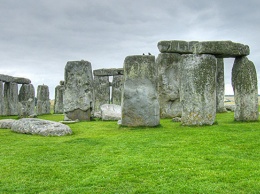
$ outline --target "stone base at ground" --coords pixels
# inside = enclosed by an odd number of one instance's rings
[[[65,117],[64,120],[80,120],[78,121],[90,120],[91,116],[91,111],[89,109],[85,111],[80,109],[75,109],[77,110],[70,111],[65,113]]]

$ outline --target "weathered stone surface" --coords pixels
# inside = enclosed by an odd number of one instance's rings
[[[61,80],[60,83],[61,86],[65,86],[63,85],[65,84],[63,80]]]
[[[216,79],[216,111],[219,113],[226,112],[226,110],[224,106],[225,89],[224,72],[224,59],[222,58],[217,58],[217,62]]]
[[[64,111],[63,106],[63,97],[65,88],[64,85],[59,85],[55,87],[55,94],[54,109],[54,113],[57,114],[63,114]]]
[[[18,77],[14,77],[13,83],[14,82],[18,84],[30,84],[31,82],[31,80],[26,78]]]
[[[18,85],[17,83],[9,82],[5,82],[4,87],[4,91],[5,109],[5,115],[18,115]]]
[[[258,112],[258,86],[256,70],[254,64],[246,57],[238,57],[240,58],[236,58],[232,69],[232,84],[234,92],[235,103],[236,105],[235,112],[234,116],[236,121],[254,121],[258,120],[259,113]]]
[[[235,43],[231,41],[207,41],[203,42],[200,42],[194,45],[193,49],[193,53],[196,54],[210,54],[215,55],[220,58],[236,57],[240,56],[244,56],[249,55],[250,51],[249,47],[248,45],[244,45],[239,43]]]
[[[183,125],[211,125],[214,123],[216,114],[216,58],[212,55],[197,55],[192,54],[188,55],[183,55],[182,62],[180,63],[181,77],[181,81],[180,98],[183,108],[182,113],[182,117],[181,121]]]
[[[24,118],[14,122],[12,125],[11,130],[18,133],[31,134],[36,134],[44,136],[62,136],[70,134],[72,134],[72,132],[70,128],[68,126],[58,122],[49,121],[40,119],[30,118]]]
[[[155,65],[155,57],[151,55],[137,55],[126,57],[124,63],[124,87],[122,97],[122,126],[155,126],[159,125],[160,121],[159,110],[159,105],[158,96],[156,88],[157,84],[157,69]]]
[[[120,120],[121,118],[121,106],[113,104],[104,104],[100,106],[101,110],[102,120]]]
[[[8,75],[0,74],[0,81],[5,82],[13,82],[14,81],[14,77]]]
[[[107,76],[94,76],[94,108],[94,112],[99,112],[100,110],[101,105],[105,104],[109,104],[110,102],[110,90],[109,77]]]
[[[2,119],[4,120],[0,120],[0,128],[3,129],[11,129],[12,125],[16,120],[14,119]]]
[[[225,105],[225,109],[228,111],[234,112],[235,110],[235,105]]]
[[[33,85],[31,84],[23,84],[20,89],[19,91],[18,100],[19,98],[18,111],[18,115],[21,117],[27,117],[31,115],[35,114],[35,90]]]
[[[0,81],[0,115],[5,115],[5,105],[4,94],[4,90],[3,83],[4,82]]]
[[[179,40],[171,40],[167,41],[162,41],[158,42],[158,48],[161,53],[173,53],[188,54],[192,54],[193,52],[193,45],[199,42],[197,41],[190,41],[190,42]]]
[[[121,105],[122,92],[123,88],[123,77],[124,79],[123,75],[115,75],[113,76],[112,87],[112,97],[111,101],[112,103],[117,105]]]
[[[108,69],[98,69],[93,71],[94,76],[110,76],[119,75],[123,75],[123,68],[112,68]]]
[[[181,59],[181,55],[176,53],[163,53],[159,54],[156,60],[156,64],[158,68],[158,91],[160,107],[160,117],[163,118],[172,118],[177,116],[181,116],[182,112],[182,106],[180,102],[180,95],[179,91],[180,87],[179,63]]]
[[[37,114],[39,115],[46,114],[50,114],[50,108],[49,91],[49,87],[46,85],[39,85],[37,88]]]
[[[93,104],[93,83],[92,70],[91,63],[87,61],[71,61],[67,62],[65,69],[65,87],[63,99],[65,117],[64,120],[77,120],[75,119],[84,120],[90,120],[91,112]]]

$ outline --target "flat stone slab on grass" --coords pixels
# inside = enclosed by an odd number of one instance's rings
[[[158,42],[158,48],[161,53],[171,53],[188,54],[192,54],[193,52],[193,45],[199,42],[197,41],[193,41],[187,42],[189,41],[175,40],[170,40],[168,41],[162,41]]]
[[[14,119],[2,119],[4,120],[0,120],[0,128],[3,129],[11,129],[12,125],[15,121],[18,121]]]
[[[36,134],[44,136],[62,136],[72,134],[72,130],[68,126],[58,122],[49,121],[40,119],[32,118],[24,118],[14,122],[12,125],[11,130],[18,133],[31,134]]]
[[[218,57],[225,58],[235,57],[242,56],[246,56],[250,54],[250,50],[248,45],[244,45],[240,43],[236,43],[231,41],[202,41],[204,42],[199,42],[193,46],[193,53],[196,54],[210,54],[214,55]]]

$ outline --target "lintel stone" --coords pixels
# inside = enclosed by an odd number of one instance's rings
[[[193,52],[193,45],[199,42],[197,41],[190,41],[174,40],[164,41],[166,40],[158,42],[158,48],[161,53],[171,53],[188,54],[192,54]]]
[[[98,69],[93,71],[94,76],[110,76],[119,75],[123,75],[123,68],[112,68],[108,69]]]

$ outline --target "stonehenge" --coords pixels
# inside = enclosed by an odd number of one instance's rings
[[[64,81],[60,81],[60,85],[56,86],[55,88],[55,92],[54,107],[54,114],[63,114],[64,111],[63,108],[64,110],[63,105],[63,97],[65,88],[64,87]]]
[[[36,106],[37,111],[37,115],[48,114],[50,114],[50,106],[49,91],[49,87],[46,85],[38,85],[37,90],[37,108]]]
[[[20,89],[19,92],[18,98],[19,100],[19,104],[18,115],[21,117],[27,117],[31,115],[34,115],[35,111],[35,90],[33,85],[31,84],[23,84]]]

